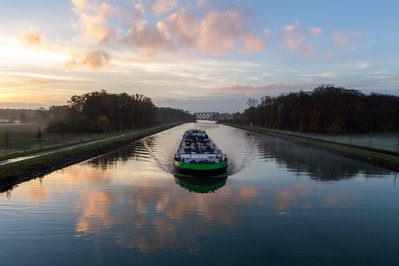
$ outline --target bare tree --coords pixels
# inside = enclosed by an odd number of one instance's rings
[[[7,129],[6,129],[3,134],[2,138],[2,142],[4,146],[4,150],[5,156],[9,154],[9,141],[10,143],[9,133]]]
[[[40,150],[42,147],[42,140],[43,136],[40,126],[36,135],[36,136],[38,143],[38,149]]]

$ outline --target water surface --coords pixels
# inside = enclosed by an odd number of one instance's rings
[[[22,184],[0,196],[0,265],[231,265],[396,265],[399,260],[399,192],[396,183],[396,174],[384,169],[295,145],[281,140],[221,125],[209,124],[186,124],[157,134],[105,155],[74,165]],[[184,131],[191,128],[203,128],[230,158],[227,179],[198,181],[181,177],[174,172],[172,159]]]

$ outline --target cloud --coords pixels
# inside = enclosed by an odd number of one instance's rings
[[[303,74],[300,76],[307,78],[312,78],[310,79],[316,78],[329,79],[333,79],[342,78],[342,75],[336,72],[329,72],[326,71],[322,72],[314,72]]]
[[[214,11],[210,11],[204,19],[200,23],[198,35],[198,45],[206,54],[221,56],[226,54],[236,47],[239,41],[243,41],[247,52],[259,52],[264,46],[261,41],[261,40],[251,34],[245,27],[245,22],[247,18],[244,12],[239,9],[232,9],[224,12]]]
[[[110,15],[117,12],[117,9],[113,6],[104,2],[100,4],[83,0],[72,0],[73,7],[73,11],[78,15],[78,19],[75,23],[75,26],[82,31],[84,39],[89,42],[94,41],[99,44],[105,43],[116,39],[116,33],[113,28],[109,26],[108,20]]]
[[[99,45],[104,49],[104,44],[110,44],[116,47],[126,46],[138,50],[141,55],[153,55],[160,52],[177,52],[182,51],[201,52],[211,56],[224,56],[235,50],[242,50],[246,53],[258,53],[267,47],[266,38],[259,37],[254,29],[248,29],[247,25],[250,18],[244,8],[234,8],[226,10],[214,10],[210,6],[205,9],[190,5],[185,6],[180,5],[178,0],[156,0],[152,6],[153,14],[145,14],[144,5],[140,2],[135,2],[130,10],[101,1],[87,0],[71,0],[74,13],[78,16],[74,24],[85,41],[92,46]],[[177,9],[167,16],[162,18],[160,16],[170,12]],[[118,29],[114,24],[118,22],[122,23]],[[156,18],[148,20],[147,16]]]
[[[249,35],[244,38],[245,49],[247,53],[255,53],[259,52],[265,48],[265,43],[261,41],[257,38],[251,35]]]
[[[333,41],[336,46],[341,46],[339,47],[348,46],[358,46],[362,43],[364,43],[367,38],[367,34],[362,32],[358,32],[338,31],[333,31],[332,36]]]
[[[282,40],[285,45],[290,52],[296,52],[305,57],[312,57],[316,53],[316,49],[313,44],[306,40],[309,37],[315,37],[321,34],[323,30],[321,27],[311,27],[306,30],[302,29],[301,28],[298,22],[297,23],[284,26],[281,31]]]
[[[314,55],[316,51],[316,48],[311,44],[309,43],[307,44],[301,48],[300,53],[301,51],[301,54],[305,57],[310,57]]]
[[[200,48],[208,54],[213,55],[225,55],[229,51],[234,48],[235,44],[235,37],[243,32],[242,23],[243,16],[236,10],[232,10],[223,12],[213,11],[209,12],[200,25],[199,31],[199,35],[198,44]]]
[[[313,88],[317,86],[317,84],[309,83],[288,84],[280,83],[275,84],[261,85],[245,85],[239,84],[228,86],[219,87],[212,90],[215,94],[224,95],[222,94],[233,95],[244,95],[247,97],[253,96],[276,95],[286,92],[302,90],[308,90]]]
[[[155,28],[145,26],[147,25],[138,24],[129,30],[126,40],[127,44],[131,44],[139,49],[143,54],[148,55],[152,55],[157,52],[161,50],[171,51],[175,50],[175,45],[168,28],[166,24],[162,22],[158,22]]]
[[[72,4],[77,8],[80,9],[84,9],[87,5],[87,1],[85,0],[72,0]]]
[[[309,34],[313,36],[317,36],[321,34],[323,30],[321,27],[310,27],[308,30]]]
[[[350,44],[350,42],[348,38],[344,33],[336,31],[334,31],[333,34],[333,40],[335,44],[335,45],[340,46],[346,46]]]
[[[103,67],[109,63],[110,57],[108,53],[104,51],[94,51],[78,52],[75,51],[71,52],[71,59],[64,64],[65,69],[70,69],[75,68],[79,66],[84,66],[94,70],[96,70]]]
[[[370,66],[369,65],[368,63],[362,63],[358,64],[356,68],[359,69],[366,69]]]
[[[21,35],[22,40],[26,46],[31,47],[35,47],[42,46],[44,43],[44,36],[45,36],[39,29],[32,27],[22,33],[22,37]]]
[[[304,41],[304,35],[303,31],[302,31],[299,26],[299,23],[294,24],[290,24],[282,28],[282,38],[284,43],[288,49],[288,50],[292,52],[298,50],[299,47],[303,45]]]
[[[152,7],[154,13],[158,16],[170,11],[178,6],[178,1],[176,0],[157,0],[155,4]]]
[[[202,19],[198,19],[186,12],[182,10],[173,13],[156,23],[155,28],[142,21],[132,25],[124,41],[138,48],[143,54],[150,54],[162,51],[198,50],[212,56],[223,56],[235,49],[239,48],[243,45],[246,53],[254,53],[259,52],[266,47],[266,43],[245,27],[245,25],[248,18],[242,10],[238,9],[233,9],[225,11],[218,11],[212,10],[205,14]]]
[[[197,6],[199,7],[203,7],[209,4],[209,0],[197,0]]]
[[[170,15],[165,22],[165,26],[169,32],[169,34],[175,38],[176,43],[177,43],[184,47],[191,47],[196,46],[198,35],[198,30],[199,24],[193,17],[182,11],[180,11]]]
[[[209,56],[218,57],[225,56],[233,52],[240,52],[248,54],[258,53],[267,48],[267,43],[271,33],[263,29],[258,30],[247,27],[251,18],[247,9],[236,7],[225,10],[212,8],[209,2],[201,1],[194,5],[190,4],[182,4],[177,0],[162,0],[152,1],[153,5],[149,4],[144,5],[142,1],[136,1],[129,5],[129,9],[117,4],[111,4],[105,1],[85,0],[70,0],[75,17],[73,25],[77,29],[79,40],[85,42],[74,45],[84,45],[89,52],[76,52],[72,52],[68,61],[64,64],[65,68],[70,69],[80,66],[85,66],[91,69],[98,69],[108,64],[110,58],[107,52],[111,48],[114,54],[118,54],[117,50],[131,53],[131,57],[147,59],[163,53],[168,54],[182,53],[194,55],[201,53]],[[86,48],[73,48],[71,49],[82,51]],[[197,6],[206,4],[206,8]]]
[[[332,31],[332,40],[335,46],[336,46],[335,50],[331,49],[326,52],[325,57],[327,59],[329,59],[346,54],[350,52],[374,45],[377,41],[370,40],[368,34],[361,32],[339,31]]]
[[[369,42],[358,44],[344,50],[336,52],[334,52],[330,50],[326,52],[326,58],[329,59],[354,51],[371,46],[375,44],[377,42],[375,41],[369,41]]]
[[[141,3],[135,3],[134,6],[134,16],[138,18],[141,18],[144,14],[145,9],[143,4]]]

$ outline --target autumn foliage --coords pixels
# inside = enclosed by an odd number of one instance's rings
[[[264,96],[258,101],[251,98],[248,102],[249,108],[244,111],[241,122],[271,128],[308,132],[334,134],[370,133],[371,132],[399,132],[399,97],[390,95],[386,95],[373,93],[369,95],[364,94],[360,91],[347,89],[330,85],[322,85],[312,91],[308,92],[303,91],[281,95],[276,97]]]

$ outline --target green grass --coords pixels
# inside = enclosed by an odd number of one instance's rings
[[[46,155],[0,166],[0,190],[4,190],[11,187],[16,184],[35,177],[40,176],[53,171],[84,160],[122,146],[131,143],[136,140],[156,133],[178,125],[177,123],[138,130],[134,132],[113,138],[104,140],[96,143],[88,144],[65,151],[61,151]]]
[[[303,132],[283,130],[269,129],[267,130],[283,133],[296,135],[304,137],[323,140],[342,144],[346,144],[375,149],[392,152],[399,152],[399,132],[395,133],[383,133],[361,134],[346,134],[342,135],[320,134]]]
[[[114,136],[131,131],[115,132],[104,134],[100,133],[92,134],[89,133],[81,134],[76,133],[72,134],[57,134],[44,132],[45,124],[0,124],[0,139],[1,139],[6,129],[8,130],[10,142],[8,152],[5,156],[5,148],[1,140],[0,150],[0,161],[3,160],[30,154],[40,151],[44,151],[62,147],[71,145]],[[42,130],[43,137],[41,143],[41,149],[39,151],[38,143],[36,136],[39,126]]]

